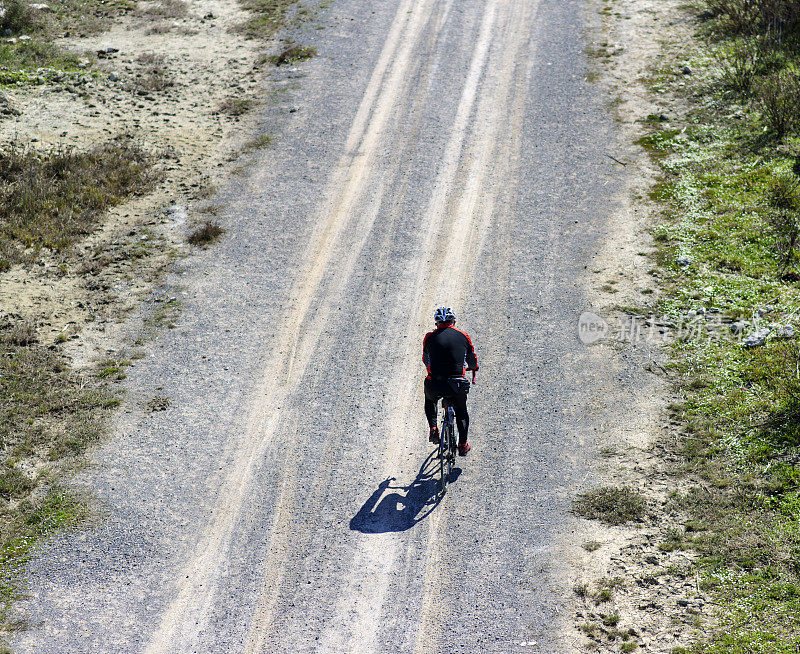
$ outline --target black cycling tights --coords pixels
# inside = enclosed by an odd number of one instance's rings
[[[468,383],[455,386],[458,391],[455,395],[450,380],[432,380],[426,379],[424,384],[425,398],[425,412],[428,423],[431,428],[437,427],[437,412],[438,400],[443,397],[448,397],[454,409],[459,436],[459,444],[463,446],[467,441],[469,418],[467,407],[467,392],[469,388]]]

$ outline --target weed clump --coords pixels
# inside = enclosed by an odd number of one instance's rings
[[[137,58],[137,62],[143,65],[142,71],[137,76],[135,82],[135,86],[141,91],[147,92],[152,91],[162,91],[174,85],[172,78],[166,66],[165,59],[163,55],[152,53],[144,53]]]
[[[602,487],[580,494],[573,502],[573,511],[577,514],[590,519],[596,519],[611,525],[619,525],[632,521],[641,521],[645,515],[646,505],[641,493],[626,487]]]
[[[164,411],[171,406],[171,401],[169,397],[157,395],[150,398],[146,403],[146,408],[151,412],[155,412]]]
[[[187,242],[197,246],[204,246],[212,243],[219,239],[224,234],[226,230],[217,223],[212,221],[206,221],[188,235]]]
[[[242,116],[250,110],[253,104],[251,99],[247,98],[230,97],[222,101],[218,106],[217,113],[224,114],[235,117]]]
[[[316,48],[305,46],[291,45],[278,54],[270,59],[277,66],[285,65],[308,59],[316,56],[317,52]]]
[[[239,31],[251,38],[268,38],[285,25],[288,11],[296,0],[240,0],[241,7],[252,13],[251,17],[245,23],[239,27]]]
[[[5,0],[0,7],[0,34],[5,33],[8,29],[13,34],[30,32],[38,26],[38,22],[33,11],[28,4],[20,0]]]

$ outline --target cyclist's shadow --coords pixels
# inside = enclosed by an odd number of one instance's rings
[[[404,531],[409,529],[429,515],[441,501],[439,474],[439,462],[435,449],[425,460],[413,482],[407,486],[391,486],[392,478],[383,481],[350,521],[350,529],[366,533],[380,533]],[[461,472],[458,467],[451,470],[450,483],[454,482]]]

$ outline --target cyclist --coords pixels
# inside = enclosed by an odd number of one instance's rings
[[[437,424],[438,399],[449,398],[454,409],[459,436],[459,454],[464,457],[471,448],[467,440],[469,421],[466,403],[470,384],[465,375],[467,370],[478,371],[478,364],[472,341],[466,333],[455,328],[456,317],[451,308],[442,306],[436,309],[433,316],[437,328],[426,335],[423,342],[423,360],[428,373],[424,383],[425,405],[425,413],[430,429],[429,441],[438,444],[440,436]],[[473,384],[475,379],[473,372]]]

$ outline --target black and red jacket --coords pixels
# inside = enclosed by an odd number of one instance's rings
[[[437,329],[426,334],[423,343],[423,362],[427,369],[429,379],[436,377],[448,378],[455,377],[465,377],[467,369],[472,370],[478,370],[478,364],[474,348],[470,337],[464,332],[455,328],[451,323],[441,323]]]

